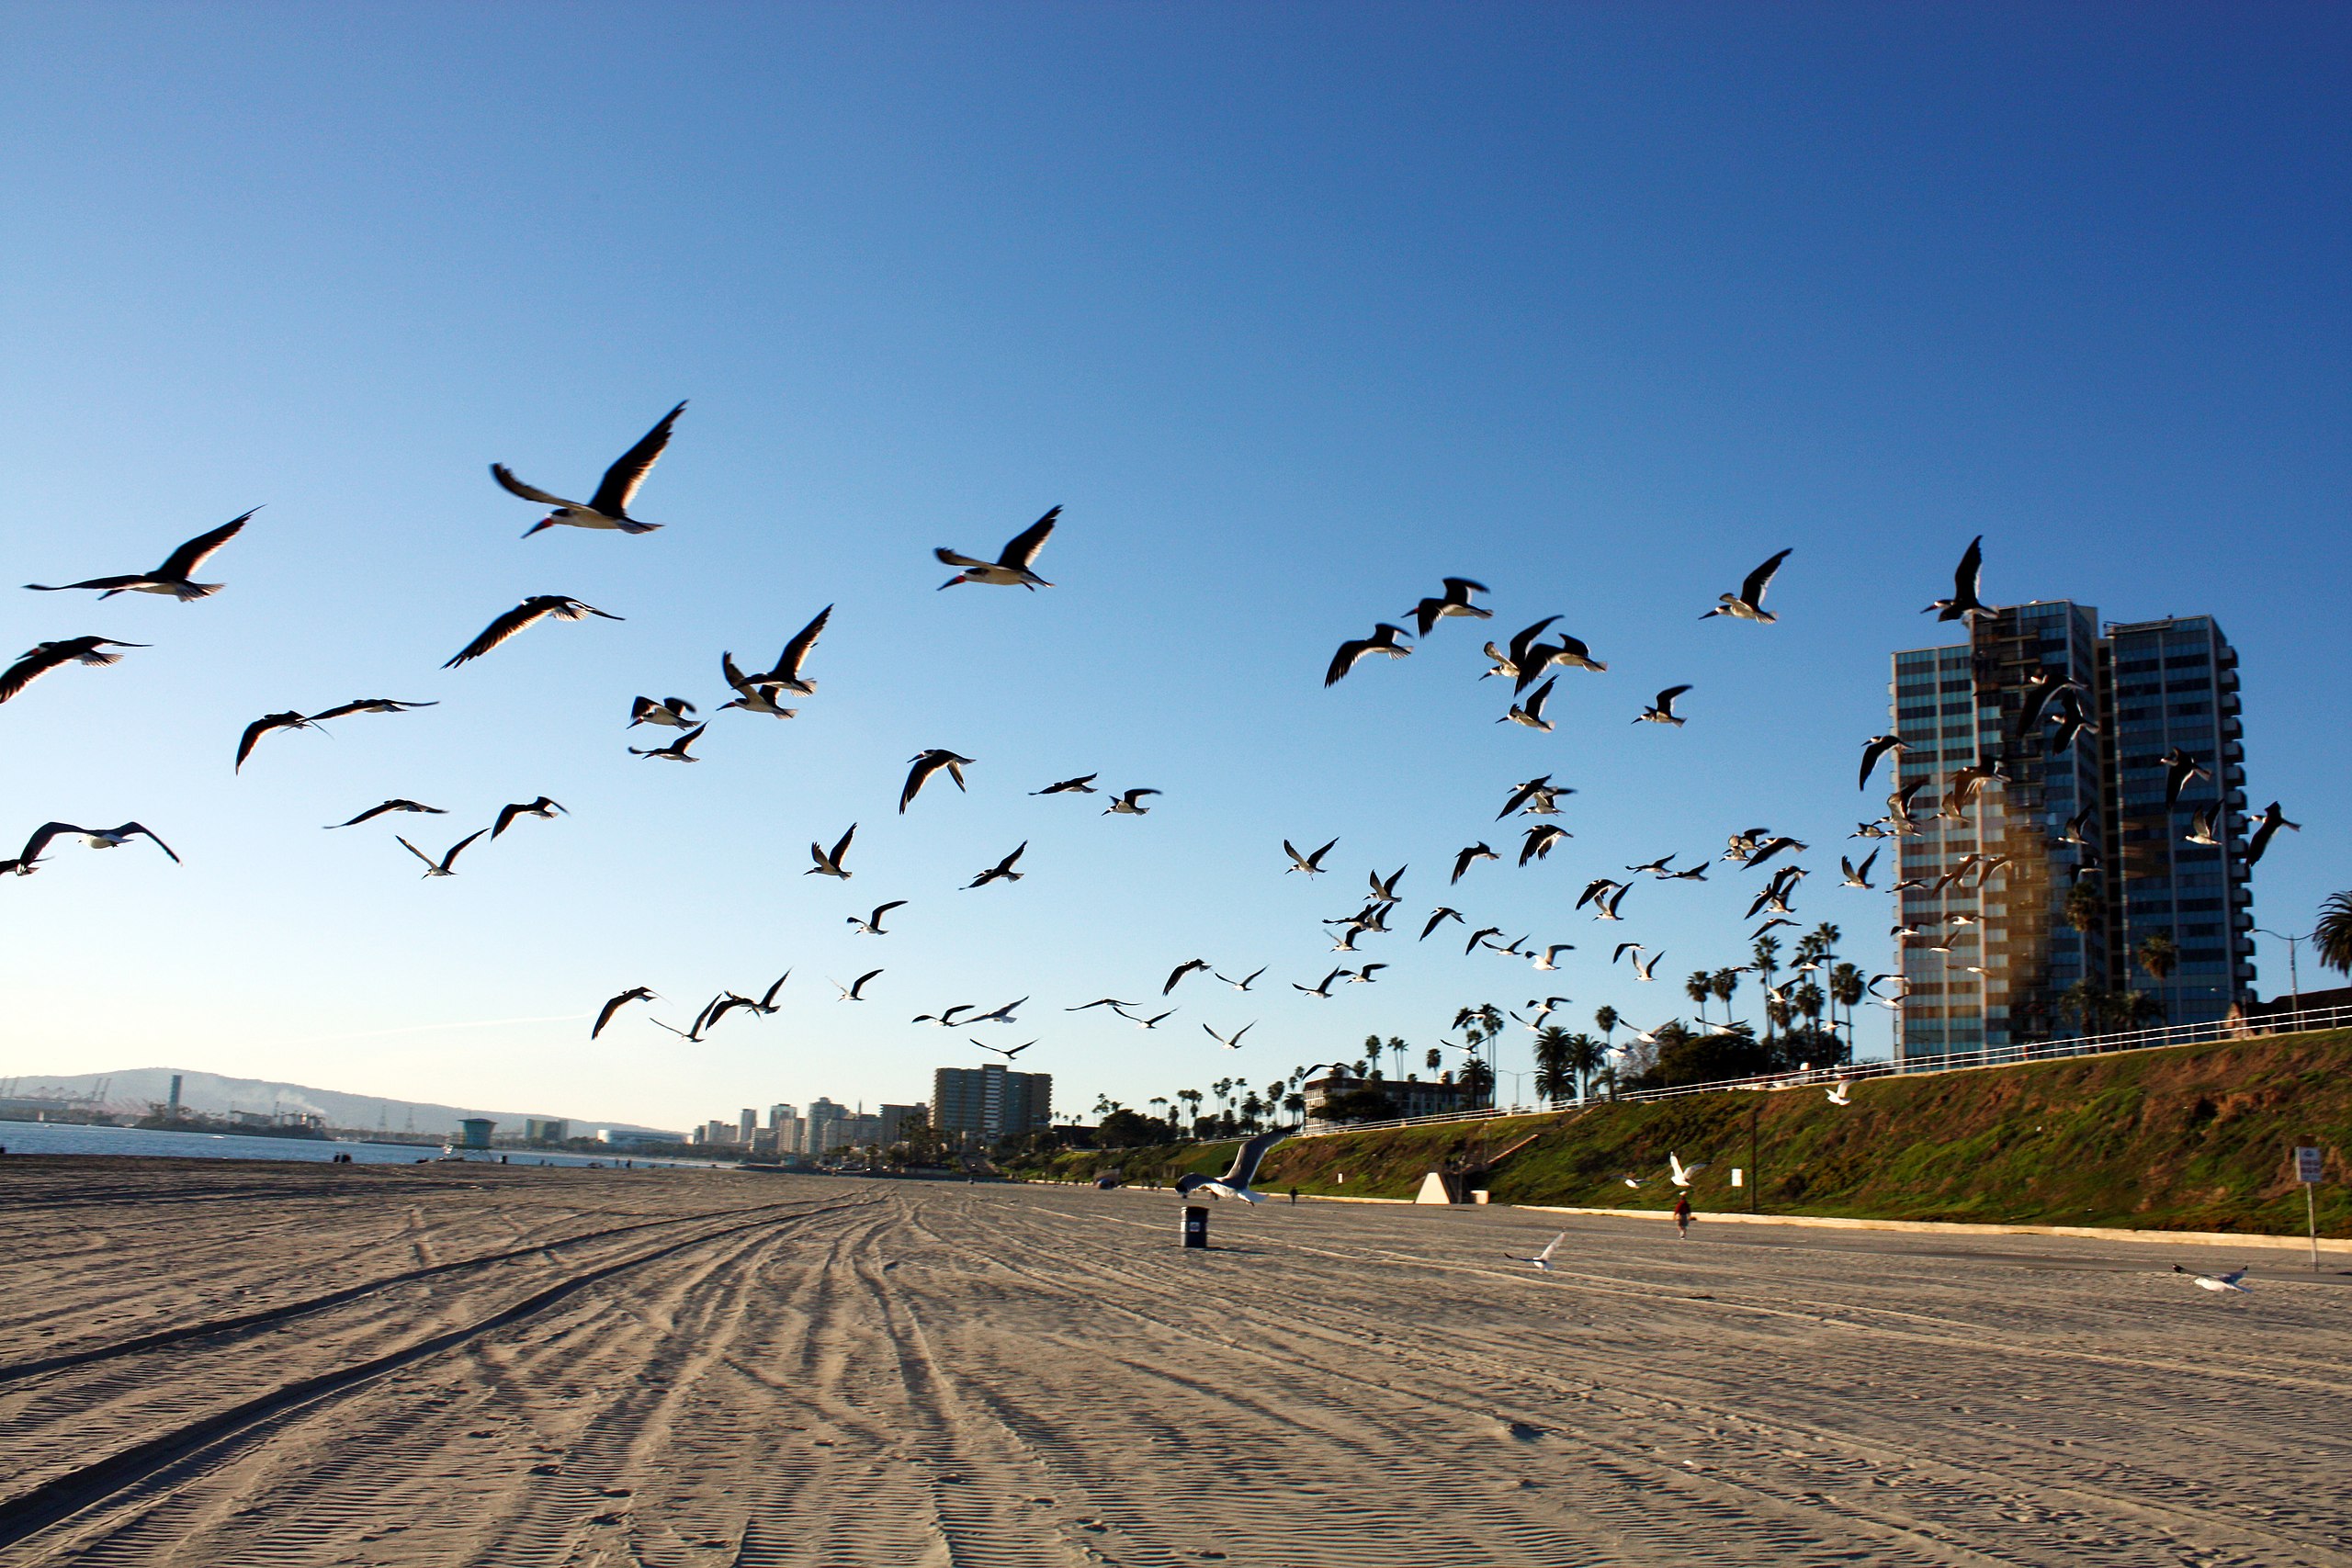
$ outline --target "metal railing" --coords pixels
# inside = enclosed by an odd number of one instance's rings
[[[1929,1075],[2324,1029],[2352,1027],[2352,1006],[2334,1006],[2058,1040],[2020,1043],[1968,1051],[1915,1055],[1902,1061],[1866,1061],[1702,1084],[1627,1091],[1612,1098],[1618,1103],[1644,1103],[1709,1093],[1781,1090],[1881,1077]],[[1357,1122],[1307,1122],[1295,1136],[1313,1137],[1335,1134],[1552,1113],[1609,1101],[1569,1098],[1535,1103]]]

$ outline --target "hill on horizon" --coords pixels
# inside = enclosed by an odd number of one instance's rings
[[[526,1118],[554,1116],[547,1111],[515,1112],[357,1094],[277,1081],[226,1077],[198,1070],[165,1066],[138,1068],[108,1073],[50,1076],[25,1075],[0,1080],[9,1095],[85,1100],[107,1086],[102,1108],[116,1113],[138,1113],[168,1099],[172,1076],[182,1077],[181,1105],[190,1111],[221,1116],[232,1111],[317,1113],[334,1127],[396,1133],[456,1134],[459,1120],[484,1117],[495,1122],[500,1135],[520,1135]],[[566,1118],[576,1134],[592,1134],[600,1129],[679,1135],[673,1131],[607,1120]]]

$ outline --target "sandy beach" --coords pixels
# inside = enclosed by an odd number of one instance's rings
[[[0,1173],[0,1562],[10,1563],[594,1565],[1883,1563],[2352,1563],[2344,1478],[2352,1452],[2352,1294],[2338,1274],[2256,1273],[2250,1297],[2199,1292],[2169,1267],[2234,1267],[2208,1248],[1698,1225],[1687,1243],[1656,1222],[1317,1203],[1216,1210],[1210,1252],[1183,1253],[1168,1194],[706,1173],[480,1167],[341,1168],[11,1158]],[[1537,1248],[1566,1224],[1558,1270],[1543,1277],[1500,1255]]]

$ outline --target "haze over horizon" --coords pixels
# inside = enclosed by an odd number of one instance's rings
[[[2299,820],[2256,870],[2256,921],[2296,932],[2346,876],[2347,613],[2346,14],[2318,7],[1633,8],[900,6],[645,15],[612,6],[314,12],[266,6],[9,8],[6,191],[8,649],[92,632],[145,645],[111,668],[54,672],[0,708],[0,854],[43,820],[147,823],[181,855],[57,848],[36,878],[5,880],[12,1016],[0,1077],[179,1063],[344,1091],[685,1127],[748,1104],[926,1099],[933,1066],[990,1059],[914,1014],[1034,998],[1010,1030],[1066,1111],[1332,1059],[1374,1032],[1433,1044],[1459,1005],[1566,993],[1575,1027],[1605,1001],[1645,1027],[1690,1011],[1681,976],[1745,961],[1751,876],[1638,886],[1618,927],[1568,910],[1586,880],[1667,852],[1713,861],[1729,830],[1766,822],[1815,846],[1801,925],[1834,919],[1866,971],[1891,968],[1886,894],[1838,890],[1834,861],[1882,794],[1853,786],[1860,741],[1886,728],[1889,652],[1962,637],[1920,613],[1980,533],[1988,602],[2072,597],[2115,621],[2211,614],[2242,653],[2249,795]],[[634,509],[661,532],[520,534],[543,512],[496,489],[487,464],[573,495],[679,399],[691,401]],[[1554,613],[1611,669],[1562,672],[1548,735],[1509,725],[1478,644]],[[1401,613],[1449,574],[1489,583],[1493,610],[1322,689],[1332,648]],[[229,586],[199,604],[17,590],[152,566],[183,538],[262,506],[201,575]],[[719,651],[751,667],[831,603],[797,719],[720,714]],[[1444,878],[1460,846],[1518,841],[1494,816],[1511,783],[1545,772],[1571,787],[1551,859]],[[1317,931],[1408,865],[1380,983],[1299,998],[1340,956]],[[1055,504],[1043,591],[940,585],[934,546],[986,555]],[[689,768],[630,757],[629,698],[680,694],[714,719]],[[1248,997],[1196,976],[1157,1032],[1061,1009],[1104,995],[1145,999],[1193,956],[1265,976]],[[537,626],[475,664],[440,668],[494,614],[533,592],[569,593],[627,619]],[[1573,953],[1557,975],[1413,934],[1436,902]],[[238,732],[260,715],[382,695],[441,705],[268,737],[232,775]],[[689,1044],[657,1030],[725,987],[755,994],[789,967],[781,1010]],[[543,792],[571,811],[474,844],[451,879],[423,879],[394,830],[435,852]],[[1767,626],[1697,617],[1762,558],[1787,547]],[[1084,773],[1162,792],[1141,819],[1031,791]],[[977,758],[968,781],[895,810],[908,757],[936,745]],[[805,876],[808,846],[856,822],[853,882]],[[1337,839],[1328,878],[1285,875],[1279,844]],[[1658,688],[1687,682],[1682,729],[1629,722]],[[320,830],[391,795],[449,812]],[[1666,953],[1651,987],[1607,962],[1621,937]],[[636,984],[663,995],[587,1040],[597,1006]],[[854,936],[843,919],[899,897],[890,937]],[[961,890],[1022,840],[1025,881]],[[829,984],[881,966],[873,1003],[842,1005]],[[2287,989],[2286,951],[2262,936],[2260,989]],[[1881,1010],[1862,1009],[1861,1054],[1886,1052]],[[1238,1054],[1201,1033],[1261,1021]]]

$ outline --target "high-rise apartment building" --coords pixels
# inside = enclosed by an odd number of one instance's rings
[[[2236,657],[2210,617],[2099,626],[2095,608],[2056,601],[2012,606],[1973,624],[1969,644],[1894,654],[1892,731],[1909,742],[1895,774],[1902,786],[1919,786],[1910,808],[1917,828],[1902,838],[1897,912],[1907,994],[1895,1030],[1897,1059],[2022,1044],[2080,1030],[2085,995],[2148,994],[2175,1023],[2218,1019],[2252,989],[2253,967]],[[2178,747],[2211,774],[2191,779],[2167,811],[2164,755]],[[2177,968],[2161,981],[2137,961],[2143,942],[2162,931],[2178,952]],[[2186,841],[2196,813],[2219,804],[2213,846]],[[1992,770],[1970,800],[1951,787],[1961,769]]]
[[[935,1070],[931,1118],[933,1128],[945,1134],[989,1144],[1005,1135],[1041,1128],[1050,1124],[1051,1075],[1014,1072],[998,1063],[972,1068],[942,1067]]]
[[[801,1152],[812,1157],[820,1156],[843,1145],[844,1142],[841,1124],[850,1114],[849,1109],[821,1097],[810,1100],[806,1112]]]

